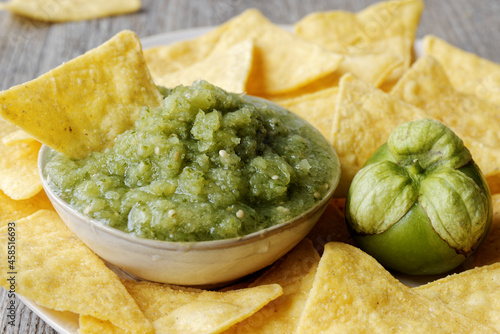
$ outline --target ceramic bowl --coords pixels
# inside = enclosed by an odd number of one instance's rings
[[[257,271],[271,264],[289,251],[307,235],[322,214],[338,183],[340,172],[328,183],[332,186],[322,200],[301,215],[291,220],[239,238],[198,242],[172,242],[144,239],[104,225],[97,221],[88,217],[72,208],[51,189],[43,172],[49,149],[44,144],[39,155],[38,166],[44,188],[55,209],[66,224],[88,247],[104,260],[136,278],[165,283],[193,286],[215,286],[230,282]],[[335,152],[332,147],[332,154],[337,157]]]

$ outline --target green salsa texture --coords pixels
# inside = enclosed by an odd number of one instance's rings
[[[76,210],[109,226],[143,238],[171,241],[203,241],[239,237],[286,221],[301,214],[323,198],[337,180],[340,168],[336,155],[328,143],[315,129],[293,114],[276,105],[257,98],[229,93],[204,81],[197,81],[191,86],[179,86],[171,90],[165,90],[163,105],[157,109],[143,108],[133,128],[117,136],[113,147],[101,152],[94,152],[82,160],[74,160],[51,150],[44,172],[52,189]]]

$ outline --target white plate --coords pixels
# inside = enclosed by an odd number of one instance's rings
[[[60,334],[78,334],[79,323],[77,314],[70,312],[62,312],[49,309],[38,305],[29,299],[18,295],[19,299],[50,326]],[[144,49],[156,46],[170,44],[179,41],[188,40],[197,37],[215,28],[213,27],[202,27],[192,29],[169,32],[148,37],[141,40]],[[435,276],[431,277],[416,277],[400,275],[395,275],[399,280],[406,285],[417,286],[439,278]],[[417,40],[414,47],[417,57],[423,54],[421,40]],[[119,276],[123,276],[123,273],[111,267]],[[291,26],[281,26],[286,29],[291,31]]]

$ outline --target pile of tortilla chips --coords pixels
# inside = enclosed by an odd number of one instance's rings
[[[459,49],[434,36],[424,37],[424,54],[416,59],[411,52],[424,2],[417,0],[379,2],[358,13],[335,11],[311,14],[301,20],[291,29],[275,25],[253,8],[196,39],[144,50],[144,58],[136,36],[130,32],[123,32],[105,44],[35,80],[0,93],[0,114],[13,124],[0,120],[0,256],[0,268],[3,278],[16,271],[16,292],[47,308],[79,314],[79,333],[316,333],[323,332],[384,333],[389,332],[492,333],[500,331],[500,101],[498,97],[500,66]],[[233,285],[217,290],[205,290],[132,280],[117,275],[70,232],[53,209],[41,187],[36,166],[40,141],[76,158],[81,151],[100,150],[112,144],[112,136],[130,126],[136,116],[128,112],[131,101],[126,99],[133,91],[138,105],[154,106],[162,102],[153,83],[170,87],[204,78],[228,90],[266,97],[301,115],[329,139],[339,155],[343,169],[340,187],[324,213],[307,238],[272,266]],[[404,276],[393,276],[371,257],[355,247],[345,224],[343,198],[352,178],[371,154],[400,123],[421,118],[435,118],[450,127],[462,138],[485,175],[493,194],[494,217],[490,231],[480,248],[456,273],[448,276],[405,280]],[[53,87],[73,81],[80,76],[79,92],[99,102],[98,90],[92,90],[92,82],[109,86],[106,95],[112,97],[104,104],[87,105],[70,93],[63,96]],[[16,260],[9,261],[7,244],[15,229]],[[48,131],[37,131],[35,124],[52,124],[55,117],[59,123]],[[99,71],[114,66],[121,69],[108,75]],[[10,289],[9,282],[4,278],[0,286]],[[81,114],[80,110],[93,109],[92,115]],[[129,82],[123,80],[135,72],[134,79]]]

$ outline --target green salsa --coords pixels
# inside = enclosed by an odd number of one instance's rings
[[[52,189],[76,210],[109,226],[143,238],[171,241],[202,241],[239,237],[286,221],[299,215],[319,202],[337,182],[340,168],[336,155],[328,143],[315,129],[293,114],[276,105],[257,98],[229,93],[204,81],[197,81],[191,87],[181,86],[165,91],[163,105],[157,109],[143,108],[133,128],[117,136],[113,147],[101,152],[94,152],[80,160],[75,160],[51,150],[44,172]]]

